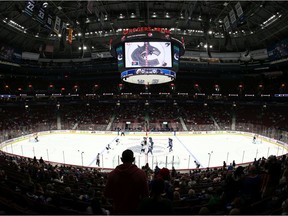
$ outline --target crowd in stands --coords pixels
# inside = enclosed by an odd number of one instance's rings
[[[125,171],[134,162],[130,161],[128,165],[122,160],[125,165],[120,165],[116,168],[112,177],[109,172],[105,172],[96,168],[77,167],[61,165],[52,165],[40,159],[32,159],[15,156],[0,152],[0,211],[5,214],[115,214],[205,214],[287,214],[288,202],[288,159],[285,155],[278,157],[272,155],[267,158],[259,158],[247,166],[239,166],[235,163],[218,168],[208,169],[195,169],[185,173],[178,172],[174,169],[170,170],[164,167],[149,168],[149,163],[139,169],[134,165],[134,171]],[[141,171],[145,184],[140,187],[131,191],[138,190],[144,191],[137,203],[134,197],[127,197],[131,190],[129,183],[135,174]],[[122,176],[117,169],[127,172],[126,176],[121,185],[117,184],[118,175]],[[114,208],[117,201],[121,208]],[[134,205],[130,204],[132,198]]]
[[[115,119],[114,119],[112,128],[116,130],[118,129],[116,128],[121,128],[122,130],[135,131],[144,131],[146,126],[145,125],[145,116],[147,112],[147,111],[146,107],[141,104],[136,103],[138,104],[134,104],[128,105],[122,104],[117,105],[114,112],[115,116]],[[129,124],[125,123],[127,122],[131,122]]]
[[[194,169],[186,173],[178,173],[175,169],[169,170],[165,167],[150,168],[148,164],[142,167],[146,177],[149,197],[143,196],[136,213],[141,214],[279,214],[287,214],[288,202],[288,161],[286,155],[280,157],[256,158],[254,162],[245,167],[233,164],[213,169]],[[287,130],[286,111],[285,107],[271,106],[255,106],[257,111],[253,112],[254,105],[228,106],[223,106],[215,104],[180,104],[168,106],[164,104],[142,106],[141,104],[122,104],[115,108],[115,104],[88,104],[29,106],[2,106],[0,114],[1,141],[7,139],[43,130],[65,129],[105,130],[112,118],[117,123],[128,121],[142,125],[135,130],[141,130],[145,127],[153,125],[159,119],[167,121],[170,128],[172,121],[178,122],[182,119],[188,130],[220,130],[227,129],[222,125],[229,125],[228,130],[232,127],[233,121],[235,121],[235,129],[249,131],[247,126],[257,128],[266,126],[266,131],[270,137],[279,139],[284,137],[270,133],[273,129],[283,129]],[[10,214],[118,214],[113,205],[113,193],[105,196],[105,188],[107,184],[109,173],[100,169],[50,164],[39,158],[31,159],[0,152],[0,211]],[[163,207],[154,212],[154,204],[160,202]],[[178,130],[172,127],[168,130]],[[116,129],[111,125],[111,130]],[[102,125],[99,129],[96,125]]]
[[[146,105],[141,103],[122,103],[118,105],[111,103],[87,103],[79,103],[65,104],[65,103],[29,105],[20,104],[22,105],[0,106],[0,118],[1,140],[32,133],[47,130],[67,129],[70,130],[91,130],[89,131],[102,130],[143,131],[147,130],[152,131],[187,131],[228,130],[233,130],[244,131],[261,134],[272,138],[288,140],[287,134],[280,131],[288,131],[286,106],[240,104],[236,105],[232,104],[197,103],[173,104],[168,105],[164,103]]]

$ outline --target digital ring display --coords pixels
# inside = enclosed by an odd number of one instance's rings
[[[172,81],[176,78],[176,72],[173,71],[168,69],[156,68],[140,68],[138,69],[133,69],[127,70],[122,72],[121,75],[122,80],[123,80],[130,83],[141,84],[147,85],[164,83]]]

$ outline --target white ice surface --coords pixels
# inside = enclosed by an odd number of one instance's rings
[[[154,143],[153,155],[140,154],[141,144],[143,136],[137,135],[116,136],[112,135],[86,134],[50,134],[48,135],[39,135],[39,142],[35,142],[28,139],[23,140],[17,143],[9,144],[2,149],[3,151],[32,158],[35,155],[38,160],[41,157],[47,161],[91,167],[96,167],[96,154],[101,153],[100,167],[113,168],[121,163],[121,154],[126,149],[133,149],[135,156],[135,162],[138,167],[144,166],[148,161],[151,168],[156,166],[172,168],[173,164],[176,169],[195,168],[195,160],[200,163],[201,167],[206,167],[221,166],[225,160],[228,166],[234,159],[236,164],[246,162],[252,161],[263,156],[267,158],[270,155],[281,155],[287,153],[287,149],[282,147],[265,141],[257,140],[256,144],[253,144],[252,137],[248,136],[235,134],[231,135],[223,134],[175,136],[152,135]],[[168,142],[169,137],[173,139],[173,151],[169,153]],[[107,151],[106,147],[110,143],[111,150]],[[120,140],[120,144],[116,145],[117,136]]]

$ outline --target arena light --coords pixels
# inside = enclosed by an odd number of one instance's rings
[[[124,19],[125,17],[121,12],[118,18],[120,19]]]
[[[157,18],[157,16],[156,12],[153,12],[152,16],[150,17],[154,18]]]
[[[130,18],[133,18],[131,19],[136,18],[136,15],[132,12],[130,16]]]
[[[48,4],[48,2],[44,2],[42,5],[43,8],[47,8]]]

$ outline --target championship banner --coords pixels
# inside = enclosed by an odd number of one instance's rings
[[[61,24],[61,20],[57,15],[56,17],[54,27],[54,29],[53,29],[56,34],[58,35],[60,32]]]
[[[66,23],[64,22],[62,22],[61,34],[60,43],[60,50],[64,50],[65,49],[66,39],[66,32],[67,34]]]
[[[45,25],[46,28],[50,30],[52,29],[53,20],[52,19],[52,15],[48,14],[47,17]]]

